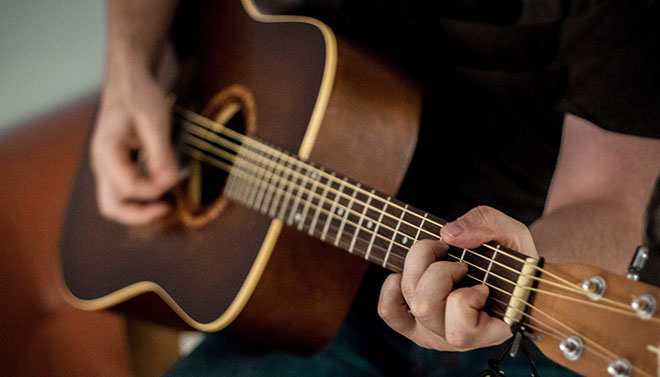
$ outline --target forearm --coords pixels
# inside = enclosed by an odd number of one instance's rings
[[[562,144],[554,176],[549,191],[543,216],[530,227],[539,253],[549,261],[561,263],[587,263],[620,273],[624,273],[635,247],[642,242],[645,212],[660,166],[660,141],[606,131],[578,117],[567,115],[564,124]]]
[[[552,263],[585,263],[595,265],[617,273],[624,273],[636,246],[642,243],[644,211],[639,209],[624,208],[620,205],[601,201],[587,201],[556,209],[548,212],[530,227],[539,254]]]
[[[134,67],[148,69],[153,69],[160,55],[175,13],[177,5],[177,0],[107,0],[107,41],[106,74],[112,74],[127,67]]]

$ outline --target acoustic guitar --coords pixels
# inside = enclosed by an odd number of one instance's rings
[[[208,1],[199,11],[190,11],[180,40],[193,41],[182,46],[183,80],[172,112],[177,149],[184,155],[189,178],[172,194],[177,208],[170,218],[146,227],[130,228],[103,219],[96,209],[93,176],[83,155],[61,236],[61,266],[69,300],[82,309],[118,308],[165,322],[181,320],[191,327],[208,332],[226,328],[243,336],[305,352],[317,350],[332,338],[344,318],[369,261],[392,271],[402,271],[405,254],[417,239],[438,239],[444,220],[394,199],[415,147],[421,104],[421,87],[393,67],[335,37],[331,30],[319,21],[305,17],[264,15],[248,0],[237,2]],[[656,310],[660,289],[586,265],[551,265],[497,245],[486,244],[476,249],[451,249],[447,259],[469,264],[468,284],[486,284],[492,289],[486,310],[510,324],[522,323],[540,349],[554,361],[585,375],[660,377],[660,317]]]

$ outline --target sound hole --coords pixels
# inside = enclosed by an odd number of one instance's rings
[[[230,165],[225,156],[236,154],[238,146],[232,138],[227,139],[224,135],[227,128],[245,135],[253,134],[255,126],[254,102],[249,92],[241,87],[233,86],[220,93],[212,99],[203,113],[205,117],[213,120],[217,123],[212,130],[207,127],[202,134],[210,134],[206,131],[211,131],[214,136],[205,137],[204,143],[197,144],[197,149],[202,151],[205,157],[202,161],[195,159],[189,160],[188,166],[190,174],[186,184],[181,188],[180,203],[180,217],[186,225],[198,227],[206,224],[219,215],[228,203],[222,194],[228,180],[228,172],[213,164],[212,159]],[[218,142],[219,137],[231,141],[231,146]],[[218,153],[219,149],[225,153]]]

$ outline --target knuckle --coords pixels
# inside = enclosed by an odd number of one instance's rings
[[[406,282],[407,280],[403,281],[402,280],[401,289],[402,295],[406,298],[410,298],[414,297],[415,290],[412,284]]]
[[[416,299],[410,301],[409,304],[411,314],[417,319],[421,321],[427,320],[433,316],[435,312],[434,307],[426,300],[422,300]]]
[[[377,312],[380,317],[387,322],[393,317],[394,309],[388,305],[385,304],[381,301],[379,301],[377,308]]]
[[[470,346],[471,338],[467,333],[457,330],[447,329],[445,333],[445,339],[448,344],[453,347],[457,349],[464,349]]]
[[[473,223],[484,225],[491,225],[494,221],[494,209],[491,207],[482,205],[477,207],[467,213],[470,215],[469,218]]]

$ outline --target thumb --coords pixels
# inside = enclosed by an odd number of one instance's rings
[[[469,211],[465,214],[454,221],[446,224],[441,230],[440,234],[443,240],[451,245],[464,248],[472,248],[477,247],[487,242],[494,241],[504,246],[533,256],[537,255],[536,248],[531,234],[529,230],[525,225],[501,212],[486,206],[479,206]]]

